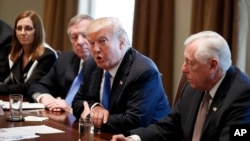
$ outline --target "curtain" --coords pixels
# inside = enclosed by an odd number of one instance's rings
[[[236,0],[193,0],[192,10],[191,25],[191,34],[196,33],[205,30],[211,30],[216,32],[222,35],[227,41],[230,47],[231,47],[233,64],[235,64],[238,52],[237,44],[238,30],[238,22],[237,24],[238,18],[238,1]]]
[[[238,37],[239,32],[238,31],[239,27],[238,20],[239,22],[238,15],[238,0],[193,0],[192,6],[191,27],[191,34],[192,34],[205,30],[211,30],[217,32],[223,36],[227,41],[230,47],[232,54],[232,60],[233,64],[237,66],[236,62],[240,56],[239,53],[240,46],[238,46]],[[180,94],[184,81],[186,81],[186,78],[182,77],[180,81],[179,86],[177,90],[175,103],[178,98],[179,98]]]
[[[238,38],[238,48],[236,61],[236,65],[242,70],[250,76],[250,39],[250,1],[248,0],[239,0],[239,18],[238,25],[239,29]]]
[[[174,38],[173,40],[174,32],[174,0],[135,0],[134,26],[133,27],[133,38],[132,47],[136,49],[153,60],[158,67],[160,72],[162,73],[162,77],[164,88],[167,94],[171,104],[172,95],[173,91],[173,54],[174,48],[173,50]]]
[[[56,50],[60,51],[61,52],[67,51],[72,49],[71,46],[67,33],[67,27],[70,19],[77,14],[78,0],[45,0],[44,9],[44,24],[46,35],[46,40],[49,45]]]

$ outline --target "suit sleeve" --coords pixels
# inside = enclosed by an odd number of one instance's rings
[[[170,107],[166,96],[161,83],[161,78],[159,72],[153,69],[148,69],[138,76],[140,77],[134,76],[134,80],[133,80],[128,84],[120,98],[117,98],[117,103],[121,103],[118,104],[120,109],[124,109],[124,111],[114,113],[110,113],[110,115],[107,124],[103,125],[103,130],[110,132],[118,133],[133,129],[139,127],[145,127],[149,124],[157,121],[166,116],[170,112]],[[160,108],[161,110],[157,109]],[[137,75],[139,74],[134,74]],[[154,115],[159,115],[157,116]]]

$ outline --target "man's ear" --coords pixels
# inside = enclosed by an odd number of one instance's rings
[[[211,58],[209,61],[210,67],[210,71],[211,73],[217,71],[218,69],[219,63],[217,58]]]
[[[125,39],[123,38],[121,38],[119,39],[120,43],[120,46],[119,46],[121,50],[124,46],[125,48]]]

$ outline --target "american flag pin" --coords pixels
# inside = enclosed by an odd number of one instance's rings
[[[217,107],[214,107],[212,108],[215,113],[217,111]]]
[[[122,85],[123,85],[123,81],[120,81],[119,84]]]

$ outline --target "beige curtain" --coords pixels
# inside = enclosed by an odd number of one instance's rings
[[[233,63],[234,65],[236,60],[238,52],[237,39],[238,41],[238,1],[236,0],[193,0],[192,10],[191,25],[191,34],[199,32],[205,30],[210,30],[215,31],[222,35],[227,41],[230,47],[231,47]],[[175,101],[176,102],[180,95],[180,94],[182,87],[186,80],[186,78],[182,76],[177,91]]]
[[[236,60],[236,64],[239,68],[247,73],[250,78],[250,75],[250,37],[250,1],[248,0],[238,0],[239,2],[239,17],[238,24],[239,28],[238,39],[238,47],[237,52],[238,52]]]
[[[223,36],[227,41],[230,47],[231,47],[233,63],[234,64],[237,57],[237,48],[238,26],[238,0],[193,0],[192,11],[191,32],[192,33],[201,32],[199,31],[208,30],[212,30],[217,32]]]
[[[174,38],[173,40],[174,34],[174,0],[135,0],[134,26],[133,33],[133,41],[132,46],[138,50],[145,55],[151,58],[157,65],[159,69],[162,74],[163,83],[169,99],[170,103],[173,96],[173,83],[172,85],[173,79],[173,46]]]
[[[78,0],[45,0],[44,9],[44,23],[46,34],[46,40],[49,45],[55,49],[62,52],[66,51],[71,50],[71,47],[67,33],[67,26],[69,22],[70,18],[71,18],[77,14],[77,10]]]

